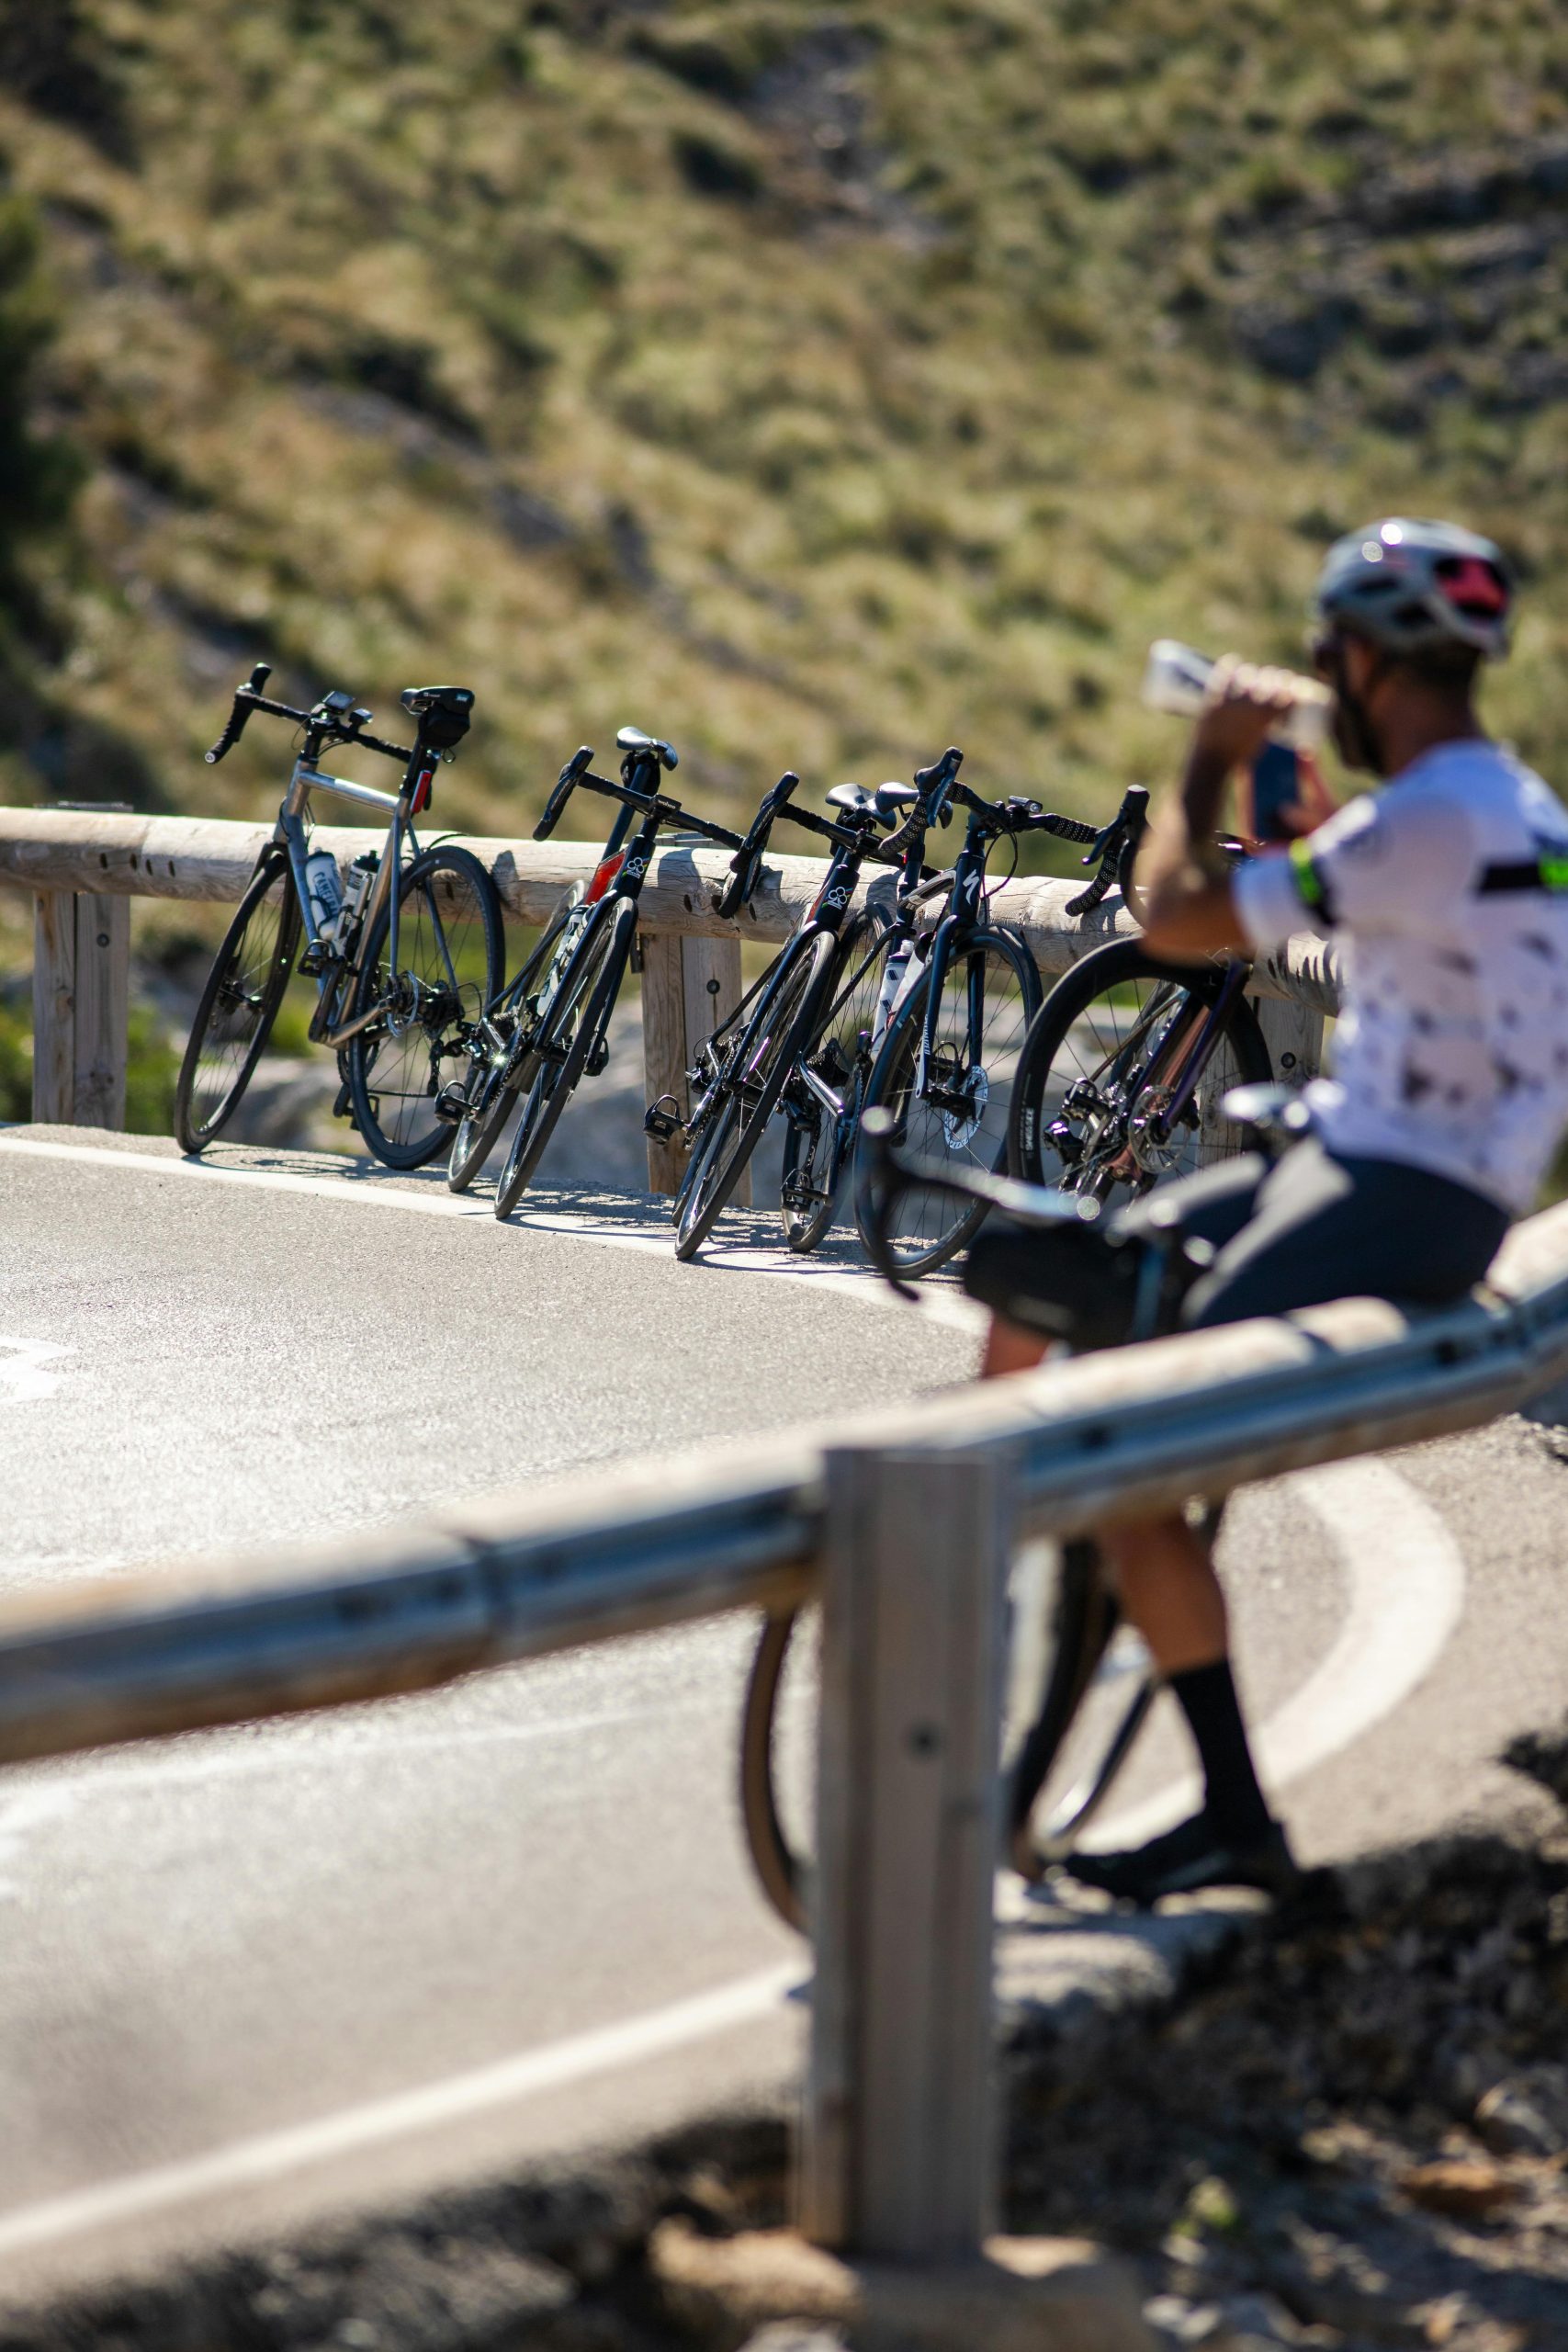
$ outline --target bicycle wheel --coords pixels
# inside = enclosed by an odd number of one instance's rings
[[[815,1603],[763,1618],[743,1700],[739,1758],[739,1802],[748,1847],[764,1895],[784,1924],[804,1933],[807,1927],[807,1883],[813,1839],[817,1696],[819,1686],[820,1609]]]
[[[1118,1607],[1103,1577],[1097,1545],[1089,1539],[1076,1539],[1061,1545],[1049,1610],[1037,1591],[1015,1589],[1015,1623],[1008,1713],[1021,1734],[1004,1757],[1009,1860],[1024,1879],[1038,1882],[1052,1863],[1063,1860],[1109,1793],[1157,1696],[1158,1680],[1146,1661],[1135,1667],[1127,1690],[1115,1688],[1124,1678],[1111,1648],[1120,1623]],[[1041,1669],[1036,1631],[1043,1631],[1043,1673]]]
[[[839,970],[835,978],[833,999],[819,1033],[784,1091],[785,1124],[780,1206],[787,1244],[798,1255],[815,1250],[832,1225],[848,1148],[870,1071],[872,1040],[892,923],[881,909],[866,909],[840,934]],[[811,1089],[803,1075],[807,1069],[844,1103],[844,1113],[836,1115]]]
[[[1111,1788],[1146,1718],[1158,1687],[1151,1672],[1141,1672],[1124,1692],[1106,1658],[1119,1621],[1092,1543],[1079,1540],[1060,1547],[1027,1546],[1014,1564],[1002,1759],[1009,1861],[1027,1881],[1039,1882],[1052,1863],[1063,1860]],[[806,1931],[814,1841],[815,1762],[820,1668],[820,1609],[815,1603],[763,1618],[744,1695],[739,1749],[739,1803],[749,1850],[765,1897],[787,1926]],[[1056,1562],[1049,1604],[1032,1571],[1040,1554],[1052,1553]]]
[[[837,963],[839,944],[830,934],[819,933],[799,953],[787,954],[762,994],[719,1081],[721,1101],[686,1172],[677,1204],[676,1256],[688,1261],[707,1237],[773,1116],[785,1081],[819,1024]]]
[[[943,978],[931,1062],[921,1083],[919,1065],[931,977],[929,963],[894,1019],[867,1086],[865,1105],[885,1107],[895,1116],[897,1147],[914,1158],[990,1173],[1005,1165],[1012,1093],[1025,1035],[1040,1001],[1040,983],[1032,957],[1021,939],[1004,930],[980,933],[951,960]],[[889,1243],[900,1273],[917,1277],[942,1264],[970,1241],[987,1211],[934,1187],[914,1186],[905,1194]]]
[[[534,1175],[560,1115],[581,1079],[590,1057],[604,1036],[629,958],[638,914],[634,899],[626,898],[600,903],[609,910],[591,925],[571,954],[526,1057],[523,1110],[495,1196],[495,1215],[507,1217]]]
[[[586,886],[578,882],[565,897],[501,1001],[506,1014],[487,1013],[487,1023],[505,1018],[513,1026],[473,1063],[468,1082],[465,1109],[454,1135],[447,1173],[448,1188],[455,1193],[466,1193],[484,1165],[512,1114],[527,1067],[526,1044],[536,1016],[529,993],[556,948],[568,916],[583,897]]]
[[[299,903],[286,859],[281,852],[265,857],[245,892],[204,985],[178,1078],[175,1101],[175,1132],[183,1152],[197,1154],[217,1136],[237,1108],[266,1044],[291,970],[301,930]]]
[[[1059,980],[1045,1000],[1024,1044],[1009,1136],[1010,1167],[1025,1181],[1080,1191],[1104,1203],[1123,1205],[1168,1177],[1179,1176],[1246,1148],[1243,1133],[1219,1117],[1219,1104],[1231,1086],[1272,1078],[1269,1053],[1254,1012],[1239,993],[1220,1005],[1227,977],[1223,967],[1176,968],[1155,962],[1135,940],[1095,949]],[[1184,1105],[1167,1132],[1162,1122],[1179,1093],[1191,1084]]]
[[[423,1165],[451,1142],[451,1125],[435,1114],[434,1099],[444,1083],[443,1061],[463,1059],[481,1012],[500,989],[503,950],[500,903],[491,876],[476,857],[462,849],[445,847],[427,852],[411,863],[399,878],[397,969],[389,964],[390,903],[383,907],[365,944],[354,1006],[355,1018],[377,1008],[377,1021],[351,1039],[346,1048],[350,1089],[356,1126],[370,1151],[390,1168],[408,1170]]]

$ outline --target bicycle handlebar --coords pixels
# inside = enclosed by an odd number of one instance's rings
[[[719,846],[739,851],[742,839],[733,831],[684,808],[681,804],[660,793],[642,791],[625,780],[626,771],[649,765],[661,747],[651,745],[631,751],[623,765],[623,780],[619,782],[592,774],[590,764],[594,754],[591,747],[581,746],[563,768],[534,831],[536,841],[549,838],[572,792],[579,785],[622,803],[646,817],[677,824],[697,832]]]
[[[890,1112],[876,1106],[864,1112],[859,1125],[860,1146],[856,1169],[857,1208],[869,1257],[897,1295],[913,1300],[919,1294],[901,1276],[888,1240],[894,1212],[905,1193],[915,1189],[941,1191],[959,1199],[997,1209],[1024,1224],[1043,1227],[1059,1224],[1089,1225],[1100,1220],[1101,1204],[1087,1197],[1029,1184],[976,1169],[954,1169],[951,1164],[901,1158],[893,1148],[898,1123]]]
[[[807,821],[798,812],[789,812],[788,804],[801,779],[793,772],[785,772],[762,799],[731,866],[731,878],[713,898],[714,911],[725,920],[733,920],[749,901],[756,887],[773,823],[782,813],[796,813],[797,821]]]
[[[352,726],[344,726],[321,718],[319,710],[305,710],[265,697],[262,690],[272,672],[269,664],[257,662],[245,684],[235,692],[229,718],[219,740],[205,754],[206,764],[218,764],[240,740],[251,716],[256,713],[278,717],[303,727],[315,726],[341,745],[366,748],[407,766],[416,756],[412,749],[378,738]]]

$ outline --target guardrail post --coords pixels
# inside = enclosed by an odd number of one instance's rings
[[[994,1887],[999,1844],[998,1750],[1011,1475],[996,1453],[840,1451],[828,1453],[812,2046],[798,2186],[802,2227],[819,2242],[884,2257],[962,2258],[976,2253],[992,2225],[995,2170],[992,1956]]]
[[[739,936],[707,937],[653,931],[641,935],[644,1063],[649,1102],[673,1094],[684,1113],[690,1109],[685,1074],[694,1053],[741,999]],[[684,1170],[685,1155],[680,1137],[666,1145],[650,1136],[648,1143],[649,1185],[655,1193],[674,1193]],[[750,1206],[751,1195],[749,1168],[730,1195],[734,1206]]]
[[[34,1121],[123,1128],[125,1115],[130,900],[118,895],[47,891],[35,894],[33,1001],[34,1020],[33,1117]]]

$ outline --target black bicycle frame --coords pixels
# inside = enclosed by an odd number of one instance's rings
[[[948,907],[935,927],[927,958],[928,993],[913,1091],[918,1099],[931,1102],[938,1109],[967,1110],[967,1102],[944,1103],[928,1089],[930,1069],[935,1054],[943,982],[954,956],[965,952],[965,943],[984,927],[985,911],[983,900],[988,853],[993,843],[1013,829],[982,808],[972,808],[963,846],[953,866]],[[967,978],[968,1053],[971,1063],[978,1060],[984,1025],[985,957],[970,954]]]

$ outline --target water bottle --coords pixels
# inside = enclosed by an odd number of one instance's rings
[[[1215,664],[1209,657],[1174,639],[1158,639],[1151,646],[1141,690],[1141,700],[1150,708],[1184,717],[1196,716],[1202,707],[1208,681]],[[1317,750],[1327,736],[1330,694],[1319,682],[1292,673],[1291,685],[1298,699],[1271,733],[1271,738],[1298,752]]]
[[[378,854],[369,851],[351,862],[344,887],[341,907],[327,933],[334,944],[342,948],[352,934],[361,917],[378,867]]]
[[[330,939],[342,910],[344,895],[336,861],[332,854],[323,851],[311,851],[304,861],[310,916],[318,938]]]

